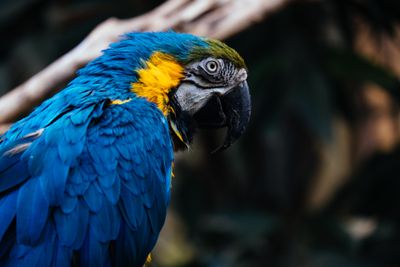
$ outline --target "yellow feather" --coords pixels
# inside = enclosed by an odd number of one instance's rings
[[[152,258],[151,253],[149,253],[146,260],[144,267],[146,267],[150,265],[152,261]]]
[[[183,67],[171,56],[167,54],[159,52],[155,52],[145,64],[143,69],[138,70],[139,77],[137,82],[132,83],[131,89],[138,97],[143,97],[156,104],[158,108],[162,111],[165,116],[168,115],[169,110],[169,100],[168,95],[170,91],[178,85],[183,77]]]
[[[127,103],[131,101],[131,99],[122,100],[118,99],[114,100],[113,100],[109,103],[112,105],[121,105]]]

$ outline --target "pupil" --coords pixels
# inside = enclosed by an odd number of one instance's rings
[[[210,70],[215,70],[216,66],[215,63],[210,63],[209,68],[210,66]]]

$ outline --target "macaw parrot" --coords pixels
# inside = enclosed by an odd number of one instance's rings
[[[78,71],[76,77],[60,92],[44,102],[29,115],[15,123],[0,139],[0,266],[8,267],[133,266],[142,266],[155,244],[165,219],[170,196],[170,189],[174,150],[189,146],[197,128],[227,128],[225,140],[219,150],[227,148],[242,135],[250,119],[250,97],[247,81],[247,71],[244,61],[236,51],[219,41],[171,31],[156,33],[129,33],[105,50],[102,55]]]

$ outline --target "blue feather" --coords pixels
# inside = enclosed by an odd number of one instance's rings
[[[78,185],[82,183],[84,181],[82,175],[82,170],[78,170],[77,168],[71,168],[69,172],[68,182],[73,184]]]
[[[23,182],[29,178],[30,176],[29,172],[27,170],[27,166],[25,162],[21,160],[15,162],[13,162],[6,168],[1,171],[0,172],[0,192],[3,192],[12,188]],[[4,164],[8,164],[7,163],[3,163],[7,161],[8,160],[4,160],[0,161]]]
[[[3,236],[0,243],[0,266],[4,266],[5,265],[4,260],[4,258],[8,258],[7,255],[10,251],[15,242],[15,229],[12,229],[12,228],[8,230]]]
[[[51,264],[53,255],[53,251],[56,245],[56,235],[53,226],[49,223],[44,230],[44,235],[42,241],[37,245],[32,247],[18,244],[15,245],[10,254],[10,257],[5,266],[8,267],[49,267]]]
[[[143,219],[144,213],[144,206],[142,201],[143,201],[140,196],[136,196],[134,195],[124,187],[122,187],[121,192],[121,200],[119,203],[120,210],[125,222],[132,230],[136,230]]]
[[[102,243],[97,240],[96,239],[91,227],[89,232],[88,231],[84,242],[80,250],[80,266],[91,267],[101,267],[106,266],[109,260],[109,256],[107,243]]]
[[[58,205],[61,203],[68,175],[69,170],[69,166],[64,164],[58,155],[56,149],[48,149],[47,153],[44,157],[45,162],[51,162],[51,164],[46,164],[43,169],[39,178],[40,184],[46,197],[48,201],[51,205]]]
[[[86,132],[87,124],[79,125],[74,125],[71,123],[70,122],[70,127],[65,127],[64,126],[63,131],[60,131],[59,136],[63,135],[65,139],[65,141],[69,144],[76,144],[80,142],[84,141],[85,136]]]
[[[140,181],[134,177],[131,174],[121,170],[120,173],[120,176],[122,176],[121,174],[124,173],[126,174],[123,175],[126,175],[122,181],[123,186],[124,186],[133,194],[137,196],[141,193],[141,189],[139,185]]]
[[[78,203],[78,198],[75,196],[70,196],[70,195],[65,193],[63,199],[63,200],[60,206],[61,210],[65,213],[69,213],[73,210],[74,210],[76,206]]]
[[[17,238],[18,243],[29,245],[35,245],[39,240],[47,220],[49,207],[49,203],[44,195],[37,178],[30,180],[23,185],[19,191],[18,195],[16,212]]]
[[[91,183],[83,195],[83,198],[88,206],[90,210],[90,211],[95,213],[99,211],[103,206],[104,196],[99,190],[95,188],[96,186],[94,182],[92,183]]]
[[[118,234],[120,225],[120,215],[117,206],[112,204],[107,201],[104,201],[103,208],[96,213],[91,213],[90,220],[90,227],[92,228],[94,236],[101,242],[108,242],[112,240],[115,240]]]
[[[109,201],[113,204],[116,205],[120,198],[121,184],[121,183],[120,179],[116,179],[112,187],[103,187],[103,191],[108,200]]]
[[[97,106],[91,105],[89,106],[81,109],[77,109],[73,112],[71,112],[69,117],[72,123],[72,124],[76,126],[81,125],[88,121],[88,118],[89,120],[91,114],[96,107]]]
[[[86,181],[82,181],[82,183],[78,184],[67,183],[66,187],[65,188],[65,192],[69,195],[73,197],[82,196],[89,186],[90,184],[90,182]]]
[[[116,242],[115,246],[115,250],[116,256],[114,261],[115,263],[115,267],[136,266],[140,266],[144,261],[144,259],[139,258],[137,254],[139,253],[135,239],[135,233],[125,223],[121,223],[121,229]]]
[[[72,250],[69,248],[63,245],[59,242],[57,242],[58,244],[59,245],[55,248],[54,253],[53,259],[52,266],[57,267],[71,267],[71,263],[70,263],[72,256]]]
[[[31,250],[31,246],[20,244],[15,244],[15,245],[12,249],[10,253],[10,257],[13,258],[21,258],[23,257]]]
[[[100,165],[96,164],[95,166],[99,174],[98,177],[97,175],[100,186],[106,188],[110,188],[115,182],[117,178],[117,174],[115,170],[116,169],[115,167],[113,171],[110,171],[104,168],[104,165]]]
[[[178,60],[185,60],[193,46],[207,46],[203,39],[191,35],[170,33],[139,33],[127,35],[98,58],[79,71],[78,76],[63,90],[42,104],[27,117],[14,124],[3,137],[0,146],[0,192],[11,191],[0,195],[0,263],[6,266],[32,267],[39,266],[71,266],[72,254],[76,252],[79,266],[142,266],[148,254],[152,250],[164,222],[169,199],[171,166],[173,158],[173,149],[166,119],[160,110],[146,99],[137,97],[129,90],[138,77],[136,72],[155,51],[171,54]],[[4,153],[24,143],[29,143],[24,150],[14,154]],[[116,99],[131,99],[122,105],[114,105],[110,102]],[[40,136],[24,137],[42,128]]]
[[[57,233],[59,237],[62,244],[68,247],[72,247],[76,249],[81,247],[83,241],[86,234],[88,224],[89,220],[89,212],[87,208],[80,202],[75,206],[75,209],[68,213],[66,213],[58,209],[54,213],[54,219],[56,227]]]
[[[84,140],[80,140],[82,141],[74,144],[64,145],[66,144],[61,142],[58,146],[58,154],[63,164],[70,166],[72,166],[76,164],[76,155],[80,155],[82,151],[84,146]]]
[[[131,152],[129,148],[127,146],[128,144],[127,143],[123,145],[117,145],[116,147],[121,154],[121,156],[125,159],[129,161],[130,159],[131,161]]]
[[[0,239],[1,241],[3,237],[10,225],[15,216],[16,212],[17,201],[18,191],[16,190],[7,195],[0,199]]]

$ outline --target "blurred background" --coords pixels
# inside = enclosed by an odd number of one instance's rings
[[[177,155],[171,207],[165,227],[153,255],[152,267],[183,267],[308,266],[313,267],[400,266],[400,149],[399,145],[400,61],[400,2],[393,0],[329,0],[289,1],[257,23],[226,40],[229,45],[237,49],[247,62],[253,105],[251,125],[240,141],[224,153],[213,155],[209,154],[221,141],[223,133],[201,132],[190,152]],[[148,12],[164,2],[153,0],[1,0],[0,5],[0,93],[4,94],[29,78],[77,45],[96,25],[110,17],[129,18]]]

